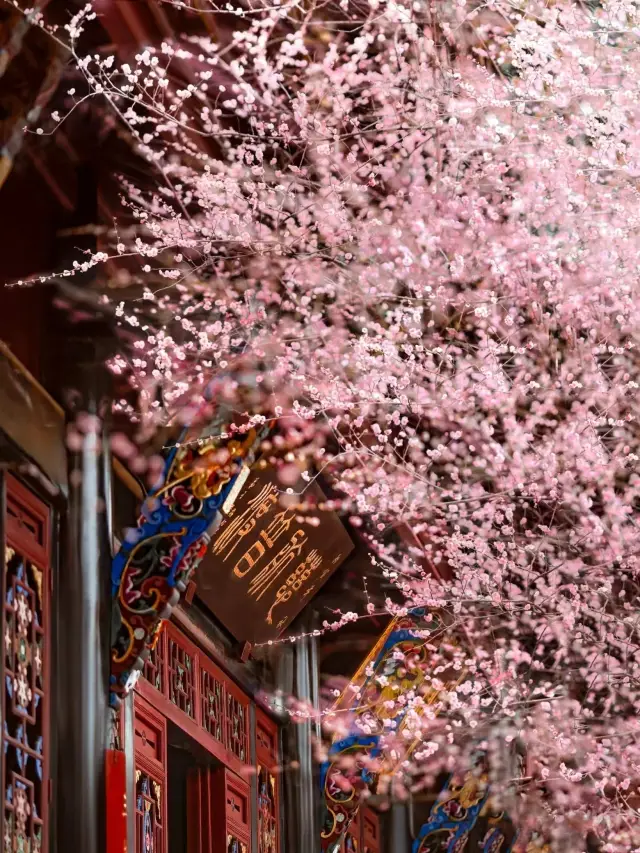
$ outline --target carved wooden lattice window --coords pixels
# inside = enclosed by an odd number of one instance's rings
[[[145,680],[137,690],[149,701],[161,708],[167,716],[177,722],[174,712],[162,707],[162,703],[145,688],[149,683],[177,708],[189,717],[201,731],[212,738],[217,744],[202,741],[210,751],[227,764],[230,755],[243,764],[250,763],[249,746],[249,698],[193,643],[189,640],[173,624],[165,624],[156,644],[145,664],[144,671]],[[190,730],[191,736],[199,739],[199,735]]]
[[[143,853],[156,853],[163,850],[165,828],[162,819],[162,790],[161,783],[150,774],[138,769],[136,773],[136,825],[137,849]]]
[[[229,684],[226,691],[226,706],[227,748],[241,761],[245,763],[249,761],[248,732],[249,703],[247,697],[233,685]]]
[[[158,636],[157,642],[154,648],[150,652],[149,657],[144,666],[143,675],[151,685],[161,693],[165,693],[166,671],[165,673],[166,650],[166,635],[164,631],[161,631]]]
[[[196,677],[195,673],[196,663],[195,657],[180,641],[179,637],[172,631],[167,634],[168,654],[168,665],[169,697],[172,702],[191,718],[195,720],[195,693]]]
[[[189,734],[201,743],[220,760],[239,773],[239,764],[249,764],[251,760],[249,745],[249,715],[250,699],[211,660],[205,653],[172,624],[165,624],[154,649],[145,663],[144,673],[145,679],[138,685],[138,692],[177,724],[185,727]],[[176,719],[175,708],[188,717],[189,721]],[[159,692],[174,707],[168,708],[155,691]],[[156,691],[148,690],[149,683]],[[192,722],[197,729],[189,728]]]
[[[258,853],[279,853],[279,777],[276,772],[278,764],[278,733],[277,726],[261,711],[257,709],[256,716],[257,789],[258,847]]]
[[[201,723],[204,729],[221,744],[225,742],[225,698],[224,679],[218,676],[214,668],[201,661],[200,680],[201,712]]]
[[[4,659],[2,780],[4,795],[4,853],[47,853],[48,779],[48,685],[50,566],[50,509],[30,491],[11,476],[6,477],[4,531],[3,616]]]
[[[166,802],[166,723],[163,717],[155,712],[138,697],[136,697],[134,730],[136,775],[135,782],[136,797],[135,806],[135,830],[136,844],[135,853],[167,853]]]

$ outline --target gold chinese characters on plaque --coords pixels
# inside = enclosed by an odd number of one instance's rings
[[[223,518],[197,571],[197,595],[237,639],[255,644],[276,638],[289,624],[353,549],[353,544],[337,515],[326,511],[301,511],[282,504],[280,500],[282,490],[273,469],[252,471],[239,495],[227,513],[223,507]],[[325,498],[316,484],[307,485],[305,498],[311,496],[317,504]],[[296,492],[306,484],[301,480]],[[317,519],[317,525],[307,519]]]

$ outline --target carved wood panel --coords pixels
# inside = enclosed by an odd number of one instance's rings
[[[351,824],[342,843],[341,849],[341,853],[362,853],[362,829],[360,817],[360,813],[358,812]]]
[[[250,762],[249,747],[249,697],[222,672],[204,652],[188,639],[174,625],[169,624],[162,629],[155,648],[146,663],[143,672],[144,677],[158,692],[197,726],[197,732],[186,725],[185,730],[224,762],[233,764],[233,759],[245,765]],[[209,739],[213,739],[221,748],[216,749]],[[175,720],[175,712],[167,715]],[[152,700],[145,689],[144,695]]]
[[[249,701],[245,694],[233,684],[229,683],[226,687],[226,744],[229,750],[243,763],[248,763],[250,759],[249,752]]]
[[[225,743],[226,735],[225,722],[226,718],[225,711],[225,680],[221,673],[207,661],[202,660],[200,670],[200,685],[201,719],[202,725],[211,736],[221,743]]]
[[[257,796],[258,844],[258,853],[279,853],[280,845],[280,807],[279,796],[280,788],[278,726],[258,709],[256,715]]]
[[[4,853],[45,853],[48,847],[47,828],[49,789],[49,696],[48,683],[51,564],[50,559],[50,509],[15,478],[7,475],[5,492],[3,597],[4,687],[2,694],[2,787],[4,794],[3,820]]]
[[[251,805],[249,785],[226,768],[207,768],[195,768],[191,773],[188,782],[188,828],[187,849],[189,853],[251,853]]]
[[[135,853],[167,853],[167,780],[166,719],[136,695],[134,731],[135,770]]]
[[[144,697],[162,722],[160,726],[145,714],[137,715],[135,728],[136,755],[154,763],[156,774],[160,773],[164,744],[164,718],[170,719],[226,766],[216,768],[193,768],[187,784],[188,822],[187,850],[192,853],[251,853],[252,822],[257,824],[258,845],[255,853],[280,853],[280,813],[279,740],[278,726],[261,709],[256,709],[257,796],[241,775],[250,762],[250,699],[209,657],[171,623],[162,630],[152,658],[147,661],[143,674],[151,681],[142,680],[138,686],[137,703]],[[166,853],[157,840],[151,850],[141,848],[135,853]],[[150,781],[157,780],[162,790],[167,780],[165,776],[151,775]],[[147,793],[142,799],[153,816],[154,808]],[[162,825],[159,837],[166,838],[166,825]]]
[[[197,686],[196,663],[196,654],[190,650],[176,633],[170,630],[167,634],[168,662],[168,684],[170,701],[191,718],[196,719],[196,694]]]
[[[165,693],[166,687],[166,646],[167,638],[165,633],[161,631],[158,636],[157,642],[155,646],[151,651],[143,669],[143,675],[152,686],[161,693]]]

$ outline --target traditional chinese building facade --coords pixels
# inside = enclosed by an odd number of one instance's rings
[[[4,853],[309,853],[321,850],[322,792],[312,753],[313,723],[292,724],[283,708],[264,698],[279,690],[318,703],[321,650],[313,631],[321,595],[344,594],[354,545],[337,517],[317,528],[300,526],[278,505],[269,471],[261,465],[250,437],[232,453],[242,464],[243,482],[218,470],[216,482],[196,483],[185,459],[168,458],[166,513],[157,529],[144,522],[144,485],[109,455],[109,408],[117,389],[104,365],[115,344],[113,318],[99,307],[98,293],[115,283],[84,276],[65,282],[0,289],[0,534],[3,549],[2,832]],[[100,222],[111,217],[112,174],[122,162],[123,141],[88,113],[77,115],[49,139],[23,133],[59,95],[64,63],[55,45],[9,6],[0,16],[0,221],[4,244],[0,267],[2,284],[46,276],[66,267],[82,248],[96,249]],[[123,53],[148,40],[171,36],[171,24],[160,3],[103,3],[103,43],[115,43]],[[372,808],[360,812],[336,847],[345,853],[382,853],[381,818]],[[41,3],[54,20],[66,16],[69,3]],[[287,631],[304,635],[300,642],[266,648]],[[100,428],[71,429],[78,416],[95,416]],[[362,639],[347,667],[366,654],[374,636]],[[185,487],[202,502],[189,514],[185,509]],[[217,512],[222,523],[215,538],[206,531]],[[172,534],[172,547],[163,552],[157,540]],[[132,545],[124,531],[137,525],[139,536]]]
[[[139,484],[127,471],[91,446],[97,437],[88,432],[77,452],[69,451],[65,429],[75,410],[64,406],[66,385],[82,392],[82,411],[100,411],[108,398],[99,350],[109,331],[98,319],[72,327],[50,306],[52,325],[59,322],[79,371],[61,364],[58,385],[43,386],[48,374],[40,367],[56,357],[42,339],[28,340],[29,313],[16,309],[6,327],[0,356],[1,510],[3,555],[3,841],[6,853],[50,853],[74,849],[127,853],[283,853],[300,849],[319,850],[321,793],[311,757],[310,724],[295,726],[261,696],[279,685],[317,702],[318,660],[314,637],[264,659],[253,645],[268,636],[277,637],[295,616],[304,632],[316,588],[349,555],[352,545],[345,532],[332,540],[329,558],[307,532],[294,529],[275,503],[265,511],[262,526],[233,543],[227,533],[235,518],[243,518],[245,528],[258,485],[249,483],[216,538],[208,543],[196,582],[183,584],[181,599],[168,618],[161,619],[154,642],[140,654],[141,673],[114,703],[114,612],[113,564],[122,547],[122,528],[134,525],[143,495]],[[243,591],[253,619],[241,625],[242,599],[225,601],[222,584],[218,603],[209,572],[213,564],[243,578],[258,554],[264,573]],[[351,824],[340,851],[381,853],[378,814],[369,809]],[[274,567],[283,582],[270,583]],[[141,623],[132,623],[134,640]]]

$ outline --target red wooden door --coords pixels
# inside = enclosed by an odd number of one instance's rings
[[[157,644],[146,664],[143,676],[136,688],[136,709],[148,708],[140,718],[148,721],[148,711],[154,708],[159,722],[171,721],[209,753],[216,766],[194,768],[187,778],[187,848],[190,853],[280,853],[279,804],[279,750],[278,727],[266,714],[256,708],[257,799],[246,781],[251,764],[250,699],[203,651],[174,625],[166,624],[158,637]],[[163,791],[167,784],[166,760],[159,749],[147,744],[146,750],[152,749],[150,770],[156,773],[149,778]],[[157,808],[160,821],[156,846],[150,851],[139,843],[135,853],[166,853],[166,811]],[[257,822],[257,850],[251,851],[252,821]],[[138,743],[136,756],[145,754],[145,749]]]
[[[341,846],[341,853],[361,853],[362,849],[362,832],[360,816],[360,812],[358,812],[349,827]]]
[[[166,719],[137,695],[135,701],[134,739],[136,780],[135,781],[135,830],[136,846],[135,853],[167,853],[166,800],[167,786],[166,763]]]
[[[257,708],[256,715],[257,791],[258,849],[258,853],[279,853],[280,843],[279,795],[280,791],[278,726]]]
[[[249,745],[249,714],[250,700],[200,649],[172,624],[165,624],[145,666],[144,677],[137,684],[137,692],[223,764],[240,773],[250,764]]]
[[[250,790],[249,785],[223,766],[215,768],[197,768],[192,771],[188,780],[188,830],[187,845],[188,853],[251,853],[251,823]]]
[[[363,808],[361,814],[362,836],[362,853],[381,853],[380,821],[378,816],[371,808]]]

